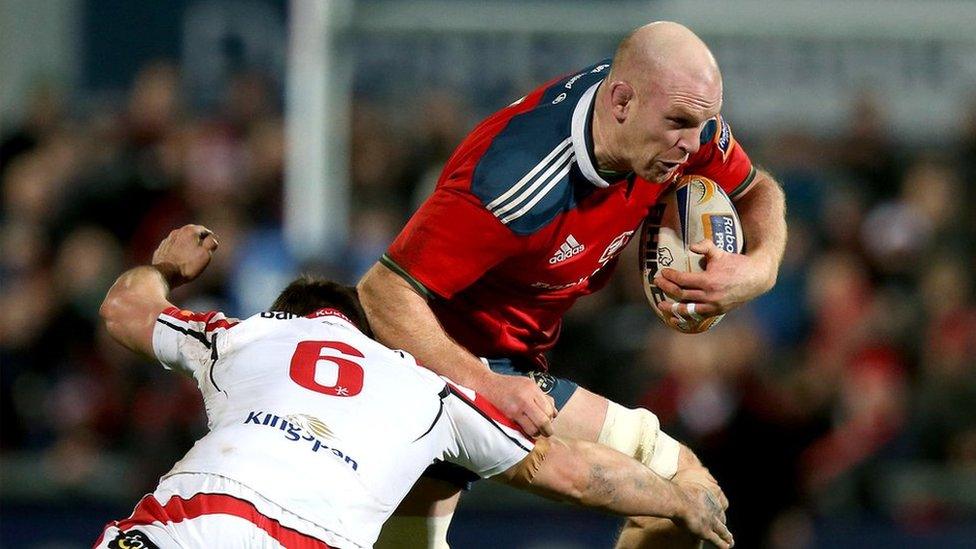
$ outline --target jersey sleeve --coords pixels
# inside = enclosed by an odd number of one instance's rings
[[[684,173],[704,176],[718,183],[730,198],[735,200],[744,195],[750,188],[755,179],[756,171],[745,151],[735,139],[728,123],[721,115],[717,116],[707,121],[702,131],[700,148],[689,160]]]
[[[198,313],[171,307],[164,310],[157,318],[153,331],[152,343],[155,356],[165,367],[194,377],[216,358],[214,347],[220,333],[231,328],[239,322],[237,319],[227,318],[223,313],[214,311],[203,313]]]
[[[448,383],[449,394],[444,399],[445,414],[452,424],[454,442],[445,457],[446,461],[459,465],[485,478],[504,472],[522,461],[531,451],[534,446],[532,439],[525,435],[516,424],[482,396],[467,388]]]
[[[523,240],[506,227],[483,206],[479,198],[463,189],[440,185],[408,222],[381,260],[382,263],[402,276],[419,291],[428,297],[450,298],[480,278],[490,268],[517,253],[524,245]]]

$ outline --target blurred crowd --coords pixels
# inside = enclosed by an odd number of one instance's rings
[[[552,359],[554,371],[625,404],[646,406],[659,415],[664,428],[693,447],[726,488],[737,538],[747,546],[800,547],[812,542],[816,517],[840,510],[896,519],[922,531],[976,515],[976,496],[960,481],[976,469],[976,105],[968,111],[966,131],[953,142],[924,146],[899,140],[885,125],[884,98],[864,93],[851,100],[850,125],[827,137],[732,126],[754,160],[779,177],[788,198],[790,240],[777,285],[769,294],[730,314],[708,335],[687,336],[663,329],[644,301],[632,245],[609,289],[584,299],[572,310]],[[221,250],[201,281],[176,291],[173,299],[187,308],[252,315],[268,303],[286,278],[308,267],[290,258],[281,232],[285,148],[280,89],[261,73],[243,72],[231,79],[216,107],[194,110],[183,97],[179,67],[162,61],[143,68],[120,101],[79,108],[55,88],[37,87],[22,118],[0,134],[0,404],[0,457],[6,470],[18,462],[37,475],[19,482],[5,473],[5,492],[29,495],[39,482],[51,494],[105,496],[107,480],[132,501],[151,486],[206,428],[202,405],[192,383],[126,353],[99,328],[97,308],[107,288],[124,268],[148,261],[157,242],[171,229],[188,222],[204,223],[220,236]],[[477,120],[474,109],[443,90],[429,92],[405,115],[361,97],[354,106],[351,146],[352,207],[348,249],[338,258],[323,258],[314,267],[350,283],[375,261],[431,187],[450,152]]]

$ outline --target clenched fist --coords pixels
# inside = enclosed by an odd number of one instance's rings
[[[204,226],[190,224],[174,230],[162,241],[154,253],[152,260],[152,265],[163,274],[171,288],[175,287],[193,280],[203,272],[210,262],[213,254],[219,244],[213,232]]]

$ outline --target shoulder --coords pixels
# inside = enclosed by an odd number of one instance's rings
[[[472,175],[471,190],[485,208],[517,234],[529,234],[551,220],[573,200],[573,194],[569,174],[574,166],[576,153],[571,135],[573,113],[583,94],[602,79],[609,64],[600,63],[551,82],[531,94],[533,106],[511,117],[478,160]]]

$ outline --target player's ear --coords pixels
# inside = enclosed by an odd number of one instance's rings
[[[617,122],[621,123],[625,121],[630,111],[631,102],[634,98],[635,94],[634,88],[628,83],[623,81],[615,81],[610,84],[610,89],[609,98],[611,106],[611,112]]]

